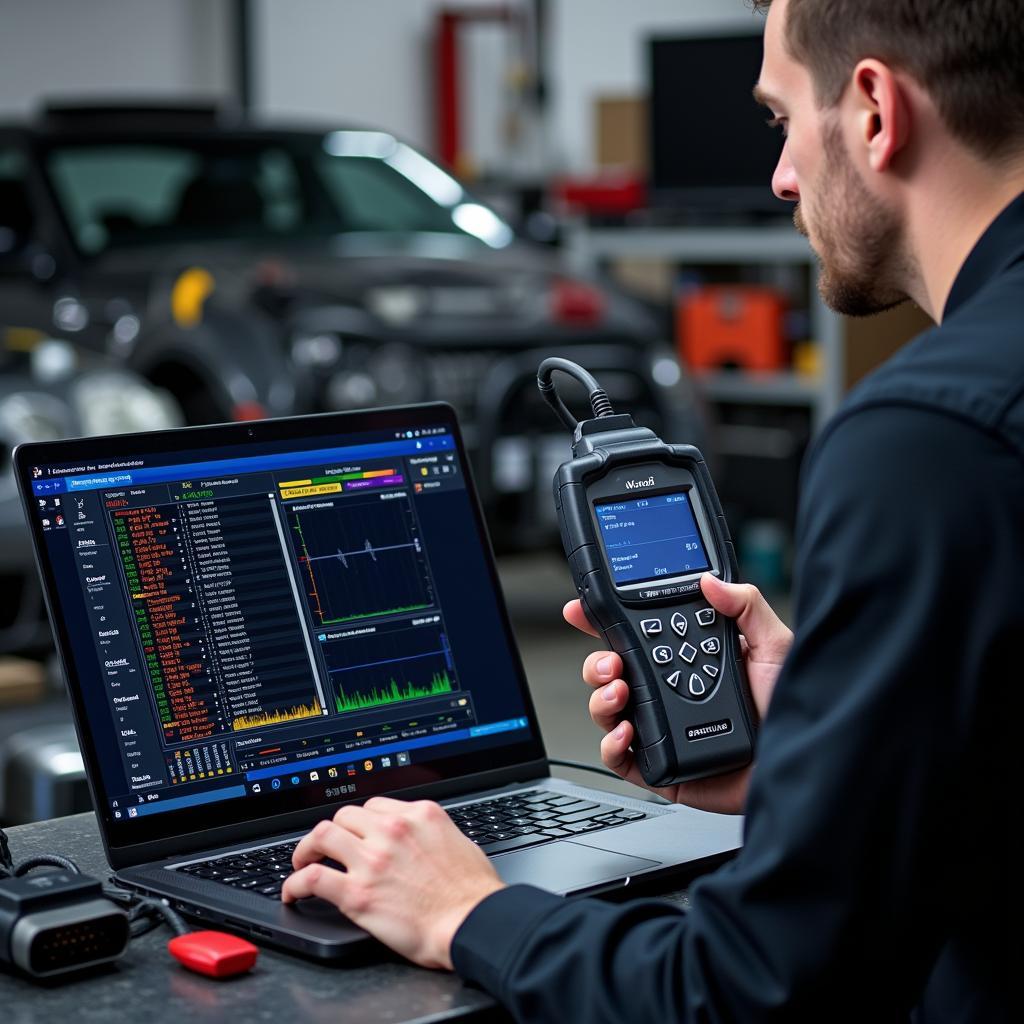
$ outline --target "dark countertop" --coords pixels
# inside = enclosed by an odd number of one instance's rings
[[[33,1024],[68,1019],[80,1024],[138,1018],[142,1024],[156,1024],[163,1021],[222,1024],[227,1020],[264,1021],[300,1020],[309,1024],[417,1022],[450,1020],[501,1021],[509,1020],[488,995],[465,985],[455,975],[418,968],[401,961],[379,959],[360,966],[332,967],[264,948],[252,973],[221,982],[188,972],[171,959],[164,948],[171,932],[160,927],[132,943],[118,964],[71,980],[40,985],[0,969],[0,1003],[4,1024]],[[74,859],[83,871],[105,879],[109,873],[93,813],[89,813],[8,829],[15,862],[41,852],[61,853]],[[671,893],[666,898],[683,900],[681,893]]]

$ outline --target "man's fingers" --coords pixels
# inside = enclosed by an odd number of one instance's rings
[[[567,603],[563,609],[563,616],[566,622],[582,632],[594,637],[599,635],[588,620],[579,600],[574,600]]]
[[[366,801],[363,806],[366,811],[376,814],[397,815],[408,815],[411,806],[409,802],[381,796],[375,796]]]
[[[629,748],[633,738],[633,726],[627,721],[622,721],[615,729],[605,735],[601,742],[600,748],[603,763],[611,770],[626,779],[633,766],[633,755]]]
[[[292,874],[285,882],[282,891],[282,900],[286,903],[314,896],[318,896],[339,907],[343,904],[347,878],[343,873],[318,863],[306,866]]]
[[[621,677],[623,672],[623,666],[621,658],[617,654],[607,651],[596,651],[587,656],[584,662],[582,673],[583,680],[593,687],[599,687]]]
[[[750,649],[762,660],[784,660],[792,641],[792,633],[773,611],[757,588],[749,584],[732,584],[723,582],[708,572],[701,577],[701,587],[704,595],[711,605],[727,617],[735,619],[740,630],[746,638]]]
[[[589,711],[594,723],[605,732],[609,732],[616,727],[629,698],[629,689],[622,680],[615,680],[605,686],[595,690],[592,694],[589,701]]]
[[[321,822],[301,840],[293,853],[292,861],[293,867],[298,870],[327,858],[342,864],[350,864],[357,856],[357,845],[359,841],[355,835],[331,821],[326,820]]]
[[[339,809],[335,814],[332,819],[335,824],[345,829],[360,838],[365,838],[367,832],[371,825],[372,820],[369,816],[369,812],[362,806],[354,804],[348,804]]]

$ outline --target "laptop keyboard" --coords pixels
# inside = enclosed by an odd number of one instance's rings
[[[533,790],[448,809],[449,815],[460,830],[489,855],[520,849],[641,820],[649,816],[646,812],[617,807],[547,790]],[[284,881],[292,872],[291,857],[299,841],[295,840],[182,866],[179,870],[194,877],[212,880],[273,899],[279,899]]]
[[[448,813],[460,830],[490,855],[592,832],[643,819],[648,816],[645,812],[617,807],[547,790],[512,794],[478,803],[450,808]]]

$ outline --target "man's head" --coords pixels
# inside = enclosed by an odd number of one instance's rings
[[[936,142],[961,151],[972,161],[988,164],[1019,160],[1024,150],[1024,0],[751,0],[756,8],[769,11],[758,99],[772,110],[788,138],[772,183],[777,196],[800,202],[794,215],[798,228],[808,235],[822,262],[821,290],[826,301],[841,313],[862,315],[888,308],[907,297],[919,257],[907,235],[907,208],[911,192],[924,178],[924,162],[936,158]]]

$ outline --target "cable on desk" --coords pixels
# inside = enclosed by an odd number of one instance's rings
[[[621,777],[612,771],[601,766],[594,765],[587,763],[568,759],[548,758],[548,765],[568,768],[590,772],[612,778],[618,781],[623,781]]]
[[[127,911],[129,916],[129,924],[132,937],[137,938],[155,929],[162,923],[166,923],[177,936],[187,934],[191,931],[180,914],[173,910],[167,901],[155,898],[146,897],[108,882],[103,887],[104,895]]]
[[[61,868],[74,874],[82,874],[81,870],[74,861],[56,854],[39,854],[19,863],[11,873],[13,877],[20,877],[40,866],[51,866]]]
[[[104,895],[127,911],[132,938],[138,937],[166,922],[176,935],[187,934],[190,930],[182,917],[165,902],[142,896],[108,883],[103,886]],[[15,865],[11,856],[8,838],[0,828],[0,877],[22,877],[37,868],[47,866],[59,868],[74,874],[82,874],[81,869],[73,860],[57,854],[41,854],[33,856]]]

